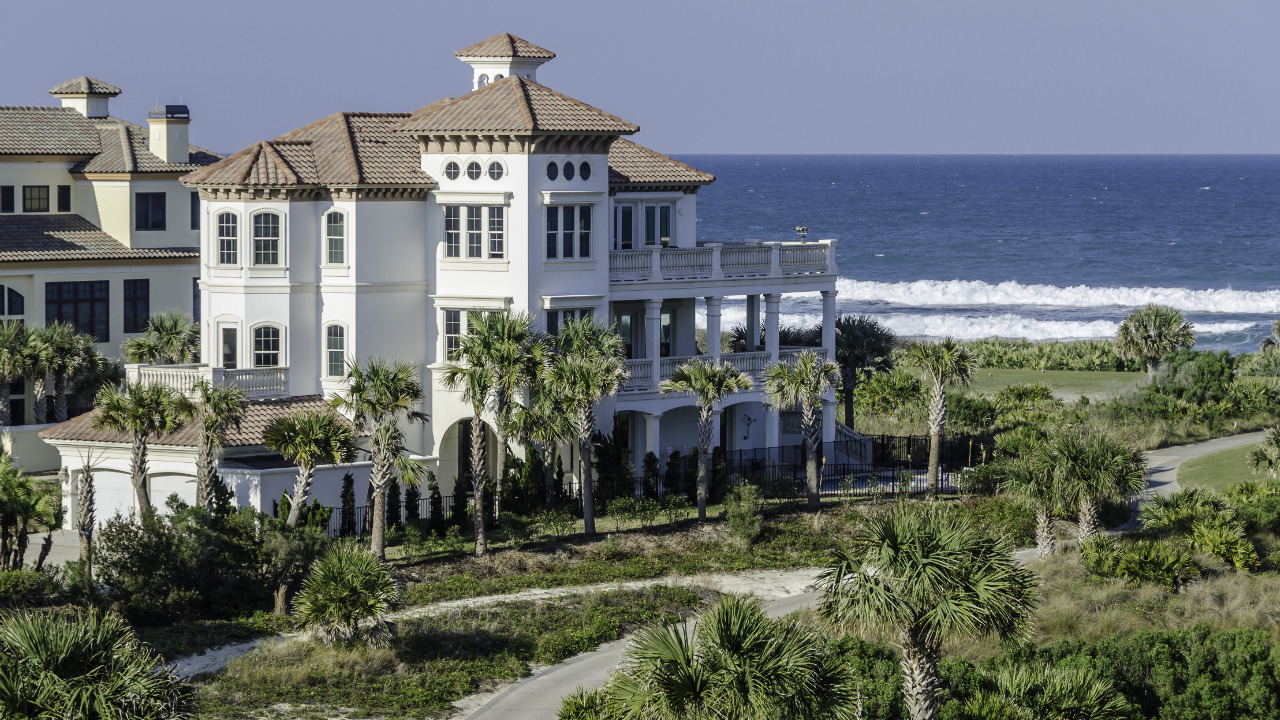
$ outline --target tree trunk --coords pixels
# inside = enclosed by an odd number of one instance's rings
[[[80,558],[83,564],[86,579],[92,579],[92,569],[91,550],[92,540],[91,535],[87,536],[82,533],[79,537],[79,544]]]
[[[299,469],[290,503],[291,507],[286,522],[289,527],[297,527],[302,512],[308,500],[310,488],[313,481],[314,469],[308,462],[299,463]]]
[[[273,614],[281,617],[287,615],[287,601],[289,584],[287,580],[282,580],[277,587],[273,596]]]
[[[707,497],[709,492],[711,449],[714,417],[709,408],[702,408],[700,413],[698,435],[699,433],[699,452],[697,474],[697,496],[698,518],[699,522],[704,522],[706,518]]]
[[[501,423],[501,413],[499,413],[497,422],[495,426],[496,446],[495,451],[496,455],[495,490],[494,510],[495,522],[501,517],[501,509],[503,493],[503,485],[506,471],[507,439]]]
[[[1047,508],[1038,508],[1036,512],[1036,530],[1037,556],[1042,559],[1049,556],[1054,552],[1056,541],[1053,529],[1053,520]]]
[[[931,500],[936,500],[940,492],[940,467],[941,435],[945,426],[946,414],[946,398],[944,390],[941,385],[934,388],[929,407],[930,445],[927,484],[927,497]]]
[[[34,421],[37,424],[44,424],[47,419],[47,401],[46,394],[47,376],[43,373],[37,372],[33,378],[32,382]]]
[[[936,651],[932,652],[914,643],[903,642],[901,664],[903,674],[903,695],[911,720],[934,720],[938,712],[937,693],[939,684],[938,669],[938,656]]]
[[[555,465],[555,461],[558,454],[558,444],[554,443],[545,446],[541,448],[544,460],[544,476],[545,496],[546,504],[549,507],[554,497]]]
[[[1080,543],[1086,542],[1097,534],[1099,505],[1094,498],[1086,496],[1080,500],[1078,513],[1077,534]]]
[[[367,489],[366,496],[365,514],[362,520],[360,532],[361,536],[372,534],[372,507],[374,504],[374,487],[371,476],[370,484]]]
[[[487,480],[487,473],[485,440],[486,428],[478,412],[474,413],[471,428],[471,470],[474,493],[474,518],[476,538],[475,555],[484,556],[487,552],[487,539],[485,531],[484,503],[484,493]]]
[[[198,452],[196,466],[196,482],[197,504],[208,511],[212,511],[214,502],[213,485],[216,475],[216,470],[214,461],[215,449],[213,445],[202,430],[198,443]]]
[[[581,474],[580,482],[583,504],[584,533],[588,536],[595,535],[594,498],[594,490],[592,480],[592,465],[591,458],[592,452],[590,434],[595,428],[594,417],[588,415],[580,425],[580,434],[579,441]]]
[[[147,453],[146,436],[134,433],[132,445],[130,470],[132,483],[134,487],[138,505],[139,517],[152,508],[147,483]]]
[[[52,530],[42,539],[41,547],[34,568],[35,572],[40,572],[52,548],[53,543]]]
[[[6,571],[10,570],[10,559],[11,555],[10,548],[11,540],[12,536],[10,530],[10,518],[0,515],[0,571]]]
[[[27,551],[29,539],[29,532],[24,525],[17,531],[14,552],[14,558],[11,564],[11,569],[16,570],[22,570],[25,563],[25,552]]]
[[[815,402],[805,402],[802,407],[802,429],[806,450],[806,473],[807,509],[812,512],[816,512],[820,509],[821,473],[821,431],[820,416]]]
[[[54,416],[55,422],[65,422],[68,418],[68,397],[70,390],[70,379],[64,374],[55,375],[54,394],[55,403],[54,408]]]
[[[385,560],[385,521],[386,483],[373,484],[374,496],[374,504],[372,509],[373,515],[371,533],[371,552],[380,560]]]
[[[856,371],[844,379],[841,390],[844,409],[844,415],[843,420],[844,424],[852,428],[853,424],[852,420],[853,416],[853,399],[858,375]]]
[[[0,377],[0,426],[7,426],[11,425],[11,396],[10,389],[11,377]]]

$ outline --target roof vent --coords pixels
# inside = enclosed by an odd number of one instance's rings
[[[148,118],[163,118],[190,119],[189,108],[185,105],[153,105],[148,112]]]

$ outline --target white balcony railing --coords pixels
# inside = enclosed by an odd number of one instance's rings
[[[288,396],[288,367],[258,368],[229,370],[201,364],[180,365],[126,365],[126,376],[129,381],[162,385],[185,395],[191,395],[197,383],[204,380],[215,386],[228,385],[239,387],[248,399],[264,399]]]
[[[741,353],[729,353],[721,356],[723,361],[728,363],[741,372],[751,375],[758,381],[763,375],[770,361],[770,352],[743,352]]]
[[[755,242],[727,244],[711,243],[694,248],[651,248],[610,252],[610,281],[618,283],[703,279],[722,279],[808,275],[838,275],[835,254],[836,240],[822,240],[817,242]]]
[[[622,389],[624,392],[630,391],[649,390],[652,386],[652,361],[645,359],[633,360],[626,361],[629,373],[628,381]]]
[[[691,356],[661,357],[656,361],[646,358],[625,360],[630,374],[626,385],[622,388],[622,392],[656,391],[659,382],[670,379],[677,368],[688,361],[699,360],[711,361],[711,357],[704,355]],[[772,354],[766,351],[754,351],[750,352],[728,353],[721,355],[721,360],[752,377],[759,389],[769,365],[772,361]],[[824,348],[805,347],[784,349],[779,352],[783,362],[791,362],[800,352],[813,351],[825,358],[826,353]],[[657,376],[656,381],[653,374],[656,366]]]
[[[807,352],[812,352],[817,354],[821,360],[825,360],[827,356],[826,348],[820,347],[793,347],[780,350],[780,360],[785,363],[793,362],[800,353]]]

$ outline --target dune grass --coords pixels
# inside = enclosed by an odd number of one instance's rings
[[[1248,455],[1254,446],[1244,446],[1206,455],[1186,461],[1178,468],[1177,477],[1178,484],[1182,487],[1200,486],[1223,492],[1238,483],[1257,478],[1251,471],[1251,467],[1248,462]]]
[[[1147,378],[1146,373],[1101,371],[1084,371],[986,368],[978,368],[967,391],[992,397],[1003,388],[1014,385],[1042,383],[1050,386],[1058,397],[1070,401],[1077,400],[1082,394],[1096,400],[1121,395],[1134,389]]]

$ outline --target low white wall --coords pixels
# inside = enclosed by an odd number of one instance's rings
[[[24,425],[5,428],[0,435],[0,450],[11,456],[16,464],[24,468],[28,474],[52,472],[58,471],[61,466],[59,451],[38,437],[38,433],[53,426],[54,423],[34,425]]]

